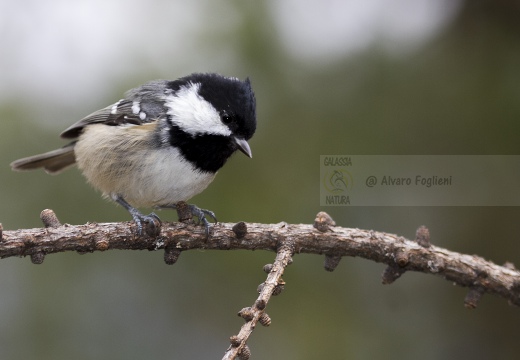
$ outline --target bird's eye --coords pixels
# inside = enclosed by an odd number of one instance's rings
[[[233,122],[233,118],[229,115],[227,114],[223,114],[221,118],[222,118],[222,122],[227,125]]]

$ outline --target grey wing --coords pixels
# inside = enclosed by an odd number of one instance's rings
[[[81,133],[84,127],[92,124],[101,123],[111,126],[116,126],[126,124],[130,124],[139,125],[151,122],[165,116],[164,97],[168,91],[166,85],[168,81],[162,80],[152,81],[134,89],[130,90],[125,94],[125,98],[109,106],[94,112],[72,125],[60,134],[62,138],[77,138]]]

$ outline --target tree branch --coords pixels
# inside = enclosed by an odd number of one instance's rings
[[[325,269],[333,272],[343,256],[359,257],[388,265],[382,276],[383,284],[390,284],[407,271],[416,271],[439,276],[460,286],[470,288],[463,304],[469,308],[475,308],[481,296],[485,293],[497,295],[508,300],[510,304],[520,306],[520,272],[510,263],[500,266],[474,255],[466,255],[431,245],[429,230],[422,225],[417,231],[416,239],[409,240],[394,234],[336,226],[333,220],[325,213],[319,213],[313,225],[280,223],[276,224],[242,223],[219,223],[214,226],[209,240],[203,229],[190,223],[163,223],[159,236],[137,236],[135,224],[131,222],[76,225],[62,225],[52,211],[46,209],[40,214],[46,228],[25,229],[12,231],[4,231],[0,223],[0,258],[30,256],[33,263],[41,265],[46,255],[66,251],[75,251],[82,253],[115,249],[126,250],[164,250],[164,259],[167,264],[175,264],[182,251],[197,249],[228,250],[268,250],[278,252],[274,264],[265,267],[267,279],[259,288],[260,294],[252,307],[244,309],[238,314],[247,320],[238,335],[231,337],[231,344],[223,359],[247,359],[249,352],[246,342],[258,321],[267,326],[271,321],[265,313],[265,308],[271,296],[280,292],[284,284],[281,277],[286,266],[291,263],[293,253],[325,254]]]
[[[222,250],[266,250],[275,251],[290,239],[295,253],[326,254],[326,267],[330,272],[343,256],[359,257],[389,265],[394,272],[417,271],[440,276],[460,286],[478,289],[485,293],[498,295],[520,306],[520,272],[511,264],[499,266],[478,256],[461,254],[429,244],[427,229],[423,227],[419,228],[417,240],[409,240],[397,235],[381,232],[334,226],[332,220],[324,213],[319,213],[314,225],[280,223],[276,224],[242,223],[237,224],[219,223],[213,226],[211,237],[207,241],[202,227],[184,223],[163,223],[160,234],[158,237],[137,236],[134,222],[110,223],[88,223],[84,225],[62,225],[55,219],[48,223],[46,228],[23,229],[11,231],[1,230],[2,237],[0,243],[0,258],[31,256],[40,256],[67,251],[75,251],[82,253],[115,249],[124,250],[166,250],[165,258],[183,251],[195,249]],[[43,210],[42,217],[49,217],[49,210]],[[382,280],[386,283],[393,282],[384,276]]]
[[[258,289],[259,295],[253,306],[245,308],[238,313],[246,322],[242,327],[238,335],[234,335],[230,339],[231,344],[224,355],[223,360],[231,360],[237,357],[242,360],[247,360],[250,355],[250,351],[246,343],[258,322],[265,326],[269,326],[271,322],[270,318],[265,311],[266,306],[272,295],[277,295],[282,291],[285,284],[281,277],[286,267],[292,263],[292,256],[294,249],[292,240],[283,241],[277,252],[277,255],[274,264],[267,264],[264,269],[268,276],[265,282],[259,285]]]

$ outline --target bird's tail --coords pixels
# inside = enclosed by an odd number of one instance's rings
[[[61,148],[41,154],[20,159],[13,162],[10,165],[12,169],[17,171],[30,170],[40,168],[44,168],[47,173],[52,174],[56,174],[75,163],[75,158],[74,151],[75,141]]]

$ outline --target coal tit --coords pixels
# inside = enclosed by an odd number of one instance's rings
[[[205,189],[213,180],[217,172],[237,149],[252,158],[252,153],[247,141],[252,137],[256,129],[256,101],[249,79],[242,80],[209,73],[195,73],[173,81],[155,80],[128,91],[123,99],[91,114],[74,124],[61,133],[62,138],[75,140],[60,149],[14,161],[10,166],[15,170],[28,170],[42,167],[50,174],[55,174],[76,163],[90,184],[102,191],[103,195],[113,200],[128,210],[137,226],[138,233],[142,235],[144,223],[149,223],[155,232],[160,225],[160,220],[154,213],[144,215],[138,211],[137,207],[174,208],[178,202],[188,200]],[[205,215],[217,220],[213,212],[190,205],[190,211],[205,225],[207,235],[210,227]]]

